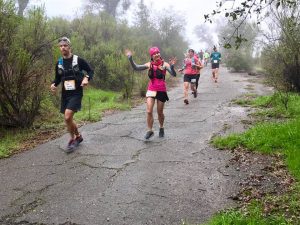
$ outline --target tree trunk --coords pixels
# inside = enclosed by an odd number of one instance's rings
[[[19,16],[23,16],[24,11],[27,6],[29,2],[29,0],[18,0],[18,7],[19,5],[18,14]]]

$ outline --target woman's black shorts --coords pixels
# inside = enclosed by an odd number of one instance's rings
[[[81,109],[81,105],[82,97],[81,95],[72,95],[74,96],[62,97],[61,102],[61,113],[65,113],[66,108],[67,109],[71,110],[75,112],[79,111]]]
[[[167,93],[168,92],[157,91],[156,96],[154,97],[150,97],[156,99],[162,102],[165,102],[169,100]]]
[[[195,74],[184,74],[184,82],[195,83],[197,82],[197,75]]]

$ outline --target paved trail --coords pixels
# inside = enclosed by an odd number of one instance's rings
[[[229,198],[238,188],[237,184],[241,175],[227,163],[231,156],[230,152],[215,150],[208,143],[213,134],[223,132],[226,126],[228,132],[240,131],[241,127],[238,121],[246,116],[245,110],[228,105],[231,100],[245,93],[264,93],[265,89],[262,85],[253,82],[256,78],[243,74],[232,74],[227,72],[225,68],[221,68],[220,83],[214,84],[210,77],[210,69],[205,68],[201,75],[198,98],[194,99],[191,94],[189,105],[184,105],[182,84],[169,92],[170,101],[166,105],[165,138],[158,138],[158,123],[155,113],[155,136],[149,141],[144,141],[143,137],[146,130],[145,104],[129,111],[105,117],[103,121],[81,127],[84,141],[75,153],[69,154],[62,152],[60,148],[65,145],[68,139],[67,135],[28,151],[0,161],[0,225],[27,224],[120,225],[180,225],[182,220],[192,223],[200,223],[206,221],[211,215],[219,210],[234,204]]]

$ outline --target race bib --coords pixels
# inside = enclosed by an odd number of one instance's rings
[[[75,90],[76,89],[75,86],[75,80],[68,80],[64,81],[64,84],[65,90]]]
[[[148,90],[146,94],[146,97],[156,97],[157,91],[152,91]]]
[[[218,63],[218,60],[215,60],[212,62],[217,63]]]
[[[196,83],[196,79],[191,79],[192,84],[193,83]]]

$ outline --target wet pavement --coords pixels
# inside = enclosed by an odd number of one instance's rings
[[[261,95],[270,90],[258,82],[261,78],[235,73],[229,73],[225,68],[221,68],[219,83],[212,83],[209,67],[202,70],[197,99],[190,95],[190,105],[183,104],[183,89],[182,84],[168,92],[170,100],[165,107],[165,138],[158,138],[158,124],[156,111],[154,124],[155,136],[148,141],[143,140],[146,129],[146,114],[145,105],[138,106],[130,111],[122,112],[107,116],[100,122],[80,127],[84,140],[78,149],[73,154],[66,154],[62,150],[68,139],[67,135],[42,145],[34,149],[0,161],[0,224],[35,224],[56,225],[60,224],[85,225],[179,225],[184,221],[194,224],[207,221],[213,214],[220,210],[235,204],[230,198],[239,188],[237,184],[243,176],[227,162],[232,157],[231,152],[216,150],[209,144],[210,138],[217,134],[243,131],[244,126],[239,122],[247,117],[247,109],[230,104],[231,100],[248,93]]]

